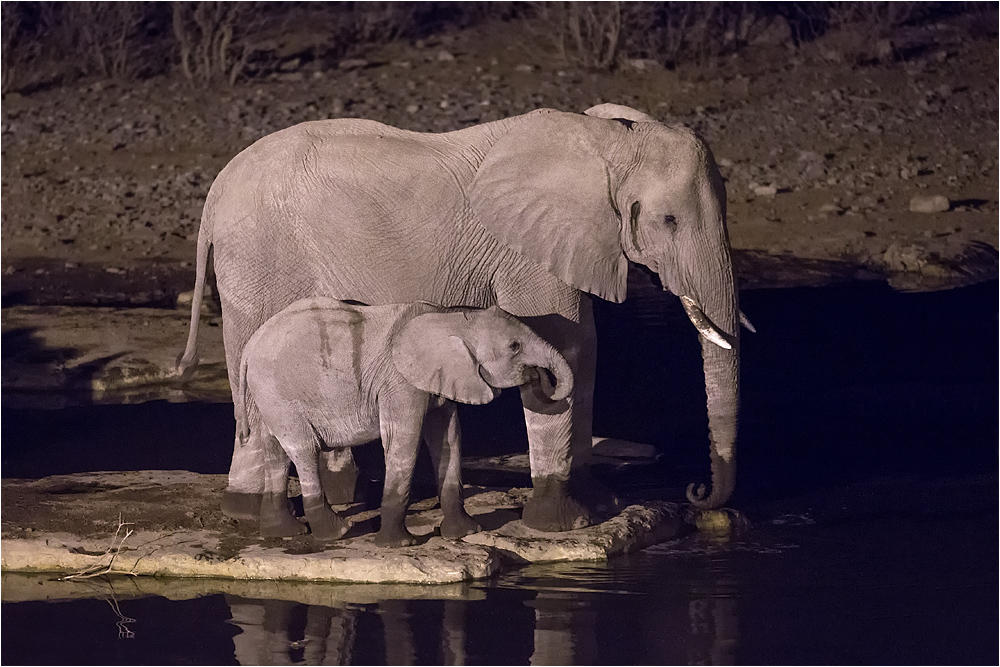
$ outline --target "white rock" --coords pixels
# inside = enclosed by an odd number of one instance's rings
[[[753,192],[756,196],[767,197],[774,197],[777,193],[777,188],[772,185],[759,185],[753,188]]]
[[[529,73],[534,71],[534,66],[526,64],[522,64],[515,67],[516,72],[522,72]]]
[[[446,50],[443,49],[438,52],[437,57],[438,62],[452,62],[456,60],[455,56]]]
[[[652,59],[644,59],[639,58],[627,60],[627,64],[634,69],[641,72],[654,70],[662,68],[661,64],[657,61]]]
[[[364,59],[347,59],[340,61],[339,68],[343,70],[348,70],[362,68],[368,66],[368,61]]]
[[[931,213],[944,212],[949,210],[951,206],[950,200],[942,195],[917,195],[910,199],[909,209],[911,212],[924,213]]]

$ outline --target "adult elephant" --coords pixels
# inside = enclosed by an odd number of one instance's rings
[[[441,135],[416,133],[365,120],[345,119],[306,122],[264,137],[235,157],[215,180],[204,207],[197,253],[197,273],[188,346],[178,364],[185,373],[196,363],[197,329],[209,251],[212,247],[223,314],[227,363],[233,388],[244,344],[268,318],[301,297],[324,296],[374,305],[426,301],[444,306],[488,307],[495,305],[520,318],[561,352],[573,369],[576,387],[570,398],[554,403],[535,387],[521,388],[534,493],[522,516],[527,526],[546,531],[566,530],[590,524],[610,498],[588,473],[596,351],[591,294],[619,303],[625,298],[628,260],[656,271],[664,287],[680,297],[689,316],[701,333],[711,442],[712,490],[688,488],[688,500],[702,508],[721,507],[733,493],[738,403],[739,313],[725,222],[725,189],[709,147],[687,128],[661,124],[639,111],[615,105],[600,105],[581,115],[546,109]],[[261,446],[252,439],[235,447],[224,507],[233,516],[256,514],[263,485]]]

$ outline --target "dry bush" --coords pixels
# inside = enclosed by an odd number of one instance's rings
[[[113,2],[85,1],[68,3],[62,8],[62,20],[71,36],[71,41],[77,45],[75,51],[84,56],[87,73],[97,73],[110,78],[130,78],[149,68],[143,57],[143,25],[146,19],[148,2]]]
[[[409,33],[414,27],[417,16],[417,8],[413,2],[390,2],[374,1],[372,2],[356,2],[346,3],[347,29],[349,36],[358,42],[369,44],[382,44],[399,38]]]
[[[253,54],[256,35],[260,28],[262,21],[260,4],[248,2],[232,2],[210,1],[200,2],[174,1],[172,5],[172,24],[179,54],[181,72],[191,81],[211,82],[222,80],[232,84],[240,77],[249,58]]]
[[[30,46],[33,40],[27,39],[21,2],[4,2],[0,7],[0,25],[2,25],[2,35],[0,35],[0,84],[0,92],[5,93],[13,87],[19,71],[23,63],[31,57]]]
[[[703,63],[710,58],[738,50],[746,44],[755,30],[763,25],[763,13],[757,3],[749,2],[626,2],[626,32],[629,36],[626,47],[631,55],[655,59],[665,64],[674,64],[685,60]]]
[[[566,62],[586,67],[608,69],[616,63],[619,53],[622,28],[622,3],[617,1],[603,2],[564,2],[532,2],[533,14],[526,24],[532,33],[548,40],[558,57]]]
[[[19,2],[3,3],[3,48],[4,90],[10,89],[17,69],[23,73],[25,79],[40,83],[39,78],[55,76],[55,80],[82,75],[94,75],[122,79],[148,75],[165,70],[169,59],[157,38],[155,27],[158,5],[150,2]]]
[[[384,44],[412,33],[416,28],[420,19],[419,9],[416,3],[408,2],[375,2],[353,2],[323,3],[314,12],[313,24],[322,26],[326,33],[326,56],[338,59],[364,45]]]
[[[894,59],[896,55],[895,46],[889,38],[896,29],[917,17],[930,3],[906,1],[894,2],[878,1],[876,2],[827,2],[827,8],[830,28],[840,31],[837,40],[837,50],[842,58],[855,64],[862,64],[872,62],[883,62]]]
[[[604,69],[614,66],[622,56],[649,58],[665,64],[672,64],[685,60],[702,62],[711,57],[734,51],[746,44],[755,27],[761,26],[763,14],[758,3],[749,2],[532,2],[527,24],[532,34],[546,40],[558,57],[569,63]]]

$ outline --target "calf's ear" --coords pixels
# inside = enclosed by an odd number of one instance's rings
[[[474,354],[462,337],[449,333],[446,321],[441,321],[448,315],[428,314],[415,317],[395,336],[391,348],[392,363],[407,381],[420,390],[466,404],[480,405],[491,402],[500,392],[491,386],[481,377],[479,364]]]

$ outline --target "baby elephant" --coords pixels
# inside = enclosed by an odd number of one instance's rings
[[[261,534],[269,537],[295,535],[306,529],[289,513],[286,497],[288,459],[294,461],[300,480],[306,520],[317,540],[334,540],[344,536],[350,524],[327,506],[318,471],[320,449],[355,446],[381,437],[385,454],[386,474],[377,545],[403,546],[415,543],[404,524],[412,476],[421,435],[427,444],[438,476],[439,497],[444,516],[440,534],[454,539],[481,530],[464,508],[460,475],[460,432],[454,400],[470,404],[488,404],[503,388],[532,383],[554,401],[562,400],[572,392],[572,371],[563,356],[525,325],[496,306],[487,310],[443,308],[424,303],[378,306],[355,305],[320,297],[299,300],[268,320],[247,343],[241,361],[236,411],[241,439],[249,437],[251,428],[258,428],[265,452],[265,491],[261,508]]]

